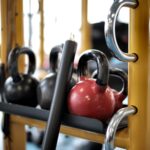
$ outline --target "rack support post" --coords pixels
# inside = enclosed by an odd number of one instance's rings
[[[150,135],[150,81],[150,33],[149,23],[150,13],[150,1],[148,0],[139,0],[139,5],[136,9],[130,10],[130,15],[129,34],[130,32],[129,39],[129,53],[135,53],[138,55],[138,59],[136,62],[130,63],[129,64],[129,68],[128,72],[129,76],[128,80],[129,84],[129,96],[128,94],[129,101],[129,105],[137,106],[138,110],[138,111],[136,115],[129,117],[129,141],[130,141],[129,145],[128,150],[149,150],[150,148],[150,141],[149,143]]]

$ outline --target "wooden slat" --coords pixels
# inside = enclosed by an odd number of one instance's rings
[[[24,39],[23,24],[23,0],[15,0],[15,8],[16,6],[15,11],[15,32],[16,30],[15,37],[15,45],[24,46]],[[20,72],[24,72],[25,67],[24,56],[21,56],[19,59],[19,70]]]
[[[39,9],[40,17],[40,48],[39,53],[40,59],[40,63],[39,67],[42,68],[43,68],[44,56],[44,9],[43,11],[44,7],[44,1],[42,0],[39,1],[40,7],[39,5],[40,11]]]
[[[10,141],[9,145],[10,143],[10,150],[26,150],[26,139],[27,139],[26,137],[25,126],[21,124],[17,123],[11,123],[10,126],[10,138],[9,143]]]
[[[1,59],[2,63],[6,64],[7,52],[7,16],[6,18],[7,14],[7,0],[1,0],[1,6],[0,4],[1,10],[1,43],[2,41],[1,46]]]
[[[99,133],[91,132],[85,130],[77,129],[79,128],[70,127],[65,125],[61,125],[60,132],[64,134],[77,137],[89,140],[95,142],[99,143],[103,143],[104,141],[105,136],[103,134]],[[45,128],[46,126],[46,122],[27,118],[14,115],[11,115],[11,122],[14,123],[25,125],[26,124],[32,126],[34,126],[40,128]],[[123,130],[118,132],[116,137],[115,144],[117,146],[119,146],[125,148],[127,147],[129,142],[128,139],[128,130],[126,129]]]
[[[81,53],[86,50],[91,48],[92,47],[91,40],[91,27],[89,23],[88,22],[88,0],[83,0],[81,1],[82,3],[82,17],[81,32],[81,42],[80,53]]]

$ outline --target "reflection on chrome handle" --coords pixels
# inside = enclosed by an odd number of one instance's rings
[[[117,112],[112,118],[107,128],[106,135],[103,147],[103,150],[114,150],[114,142],[115,136],[117,129],[117,128],[119,124],[122,120],[124,118],[132,114],[134,114],[138,111],[137,110],[135,107],[131,106],[127,107],[126,107],[119,110]]]
[[[119,60],[127,62],[135,61],[137,60],[137,56],[134,54],[130,54],[122,52],[118,45],[116,40],[115,29],[115,25],[117,17],[118,14],[120,9],[124,6],[128,7],[133,8],[137,7],[138,3],[136,0],[115,0],[113,4],[110,9],[110,11],[108,15],[107,19],[105,23],[105,36],[107,45],[112,51],[115,57],[117,57]]]

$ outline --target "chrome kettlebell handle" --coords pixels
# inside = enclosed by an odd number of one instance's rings
[[[134,114],[138,111],[137,110],[135,107],[131,106],[123,108],[122,108],[116,112],[116,113],[112,118],[107,128],[106,134],[104,142],[103,149],[101,150],[114,150],[114,144],[115,136],[118,126],[122,120],[124,118],[132,114]]]
[[[122,50],[120,49],[116,39],[115,28],[115,27],[117,16],[121,8],[125,6],[128,7],[133,8],[137,7],[138,3],[137,0],[115,0],[110,9],[110,11],[107,17],[107,20],[105,22],[105,35],[106,43],[110,50],[111,49],[112,51],[114,56],[120,60],[126,62],[133,62],[137,60],[137,56],[134,54],[130,54],[122,52]]]

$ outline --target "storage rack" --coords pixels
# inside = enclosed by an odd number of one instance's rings
[[[150,111],[149,106],[150,108],[150,86],[149,82],[150,78],[150,73],[149,69],[150,61],[150,39],[149,35],[150,29],[149,30],[150,6],[150,0],[139,0],[139,5],[136,9],[130,10],[129,36],[129,53],[136,53],[138,56],[138,61],[134,63],[129,63],[128,76],[129,87],[128,88],[128,105],[132,105],[138,107],[138,113],[135,115],[129,117],[128,128],[122,130],[117,133],[115,141],[116,146],[126,148],[129,150],[150,150],[150,141],[149,143],[150,135],[150,116],[149,118]],[[19,149],[24,150],[25,146],[26,136],[24,126],[26,124],[43,128],[46,124],[46,122],[27,118],[11,114],[10,117],[11,124],[10,125],[10,139],[7,139],[7,142],[5,142],[5,150],[14,150]],[[70,135],[79,137],[87,139],[99,143],[103,143],[104,138],[104,134],[99,133],[68,126],[66,125],[61,125],[61,128],[60,132]],[[6,10],[6,6],[7,0],[1,0],[1,6],[2,26],[3,30],[2,31],[2,46],[1,44],[2,52],[2,61],[6,64],[7,40],[7,28],[8,24],[6,24],[6,18],[7,14]],[[16,16],[17,19],[15,20],[17,25],[16,29],[17,38],[15,42],[18,44],[22,45],[23,41],[23,36],[22,16],[21,18],[22,10],[22,0],[16,0],[17,4],[16,9],[17,7],[18,12]]]

